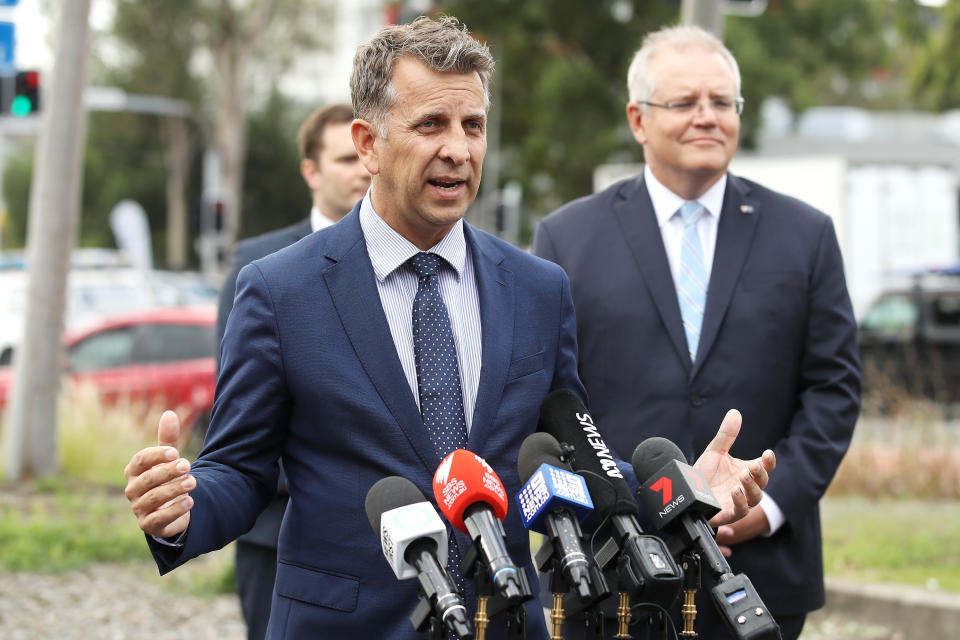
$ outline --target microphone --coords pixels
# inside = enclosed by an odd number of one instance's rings
[[[634,451],[631,462],[635,472],[642,485],[638,493],[658,528],[672,535],[670,548],[677,556],[695,548],[718,584],[710,591],[715,605],[734,636],[746,640],[781,639],[779,628],[747,576],[743,574],[734,575],[714,539],[714,532],[706,520],[720,511],[720,505],[700,472],[687,463],[680,449],[671,440],[653,436],[641,442]]]
[[[506,492],[498,476],[483,458],[467,450],[457,449],[450,453],[438,466],[433,479],[434,494],[442,513],[454,527],[467,534],[479,545],[481,554],[489,569],[493,584],[504,598],[511,603],[518,603],[530,596],[518,569],[510,557],[504,541],[505,534],[501,522],[506,515],[508,507]]]
[[[433,613],[454,633],[466,640],[474,637],[463,599],[445,568],[447,557],[447,532],[435,509],[410,480],[395,475],[378,480],[368,491],[365,502],[366,514],[375,534],[380,536],[384,556],[398,579],[418,577],[425,599]],[[419,607],[410,618],[418,632],[424,630],[424,619]]]
[[[682,574],[661,538],[644,534],[637,520],[639,508],[611,453],[590,416],[574,392],[566,389],[558,389],[549,394],[541,405],[539,431],[547,433],[572,447],[573,453],[569,462],[573,470],[584,478],[594,503],[594,514],[584,524],[598,526],[609,520],[610,524],[601,547],[595,555],[596,562],[605,570],[616,561],[621,590],[640,600],[671,604],[681,588]]]
[[[579,523],[594,510],[584,479],[573,472],[568,464],[562,461],[563,450],[555,438],[547,433],[534,433],[526,438],[519,449],[518,470],[521,478],[529,478],[516,497],[524,527],[550,537],[553,554],[562,573],[581,601],[588,601],[592,596],[592,584],[587,557],[582,547]]]

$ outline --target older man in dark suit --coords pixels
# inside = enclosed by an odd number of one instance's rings
[[[745,428],[732,451],[750,457],[772,446],[779,465],[759,506],[730,527],[720,527],[717,539],[731,555],[731,567],[750,576],[788,638],[798,637],[807,612],[824,605],[819,502],[848,446],[859,411],[859,369],[855,322],[845,282],[838,243],[830,218],[807,205],[726,172],[737,147],[742,102],[737,62],[719,40],[697,27],[668,28],[649,35],[629,68],[627,117],[636,140],[644,146],[644,173],[563,207],[538,224],[533,252],[560,264],[570,277],[578,324],[579,372],[590,396],[593,415],[620,456],[628,456],[637,443],[654,434],[671,438],[692,461],[709,444],[715,424],[731,406],[741,410]],[[697,629],[703,639],[728,637],[708,598],[700,598]]]
[[[294,243],[313,232],[331,225],[343,218],[364,195],[370,183],[370,177],[360,160],[354,147],[350,131],[353,115],[352,106],[345,104],[334,104],[314,110],[300,126],[297,140],[301,158],[300,172],[311,194],[312,204],[309,217],[296,224],[241,241],[235,246],[220,294],[217,322],[218,345],[222,340],[227,321],[233,306],[238,274],[244,266]],[[262,640],[266,634],[277,563],[277,541],[282,519],[288,500],[283,472],[277,494],[248,533],[238,538],[236,548],[236,579],[248,640]]]

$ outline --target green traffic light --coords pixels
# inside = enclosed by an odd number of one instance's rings
[[[21,117],[29,115],[32,111],[33,105],[29,98],[22,96],[16,96],[11,103],[10,110],[13,116]]]

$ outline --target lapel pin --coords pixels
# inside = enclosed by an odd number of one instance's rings
[[[741,213],[748,214],[753,214],[754,212],[754,207],[751,205],[741,205],[740,208]]]

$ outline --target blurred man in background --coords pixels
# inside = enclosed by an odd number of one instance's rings
[[[352,106],[345,104],[335,104],[315,110],[302,124],[298,133],[298,146],[301,158],[300,172],[311,193],[312,207],[308,218],[296,224],[239,242],[232,253],[228,273],[221,290],[217,322],[218,345],[222,339],[227,320],[233,305],[238,272],[247,264],[296,242],[312,232],[335,223],[347,214],[364,195],[370,183],[370,177],[360,161],[351,137],[350,126],[353,119]],[[281,475],[281,482],[276,496],[248,533],[238,538],[236,548],[236,575],[238,591],[249,640],[261,640],[265,637],[277,565],[277,541],[281,522],[288,500],[285,478]]]
[[[733,571],[746,573],[780,624],[785,640],[799,636],[807,613],[824,605],[819,503],[849,445],[859,410],[860,375],[855,323],[831,218],[805,204],[728,173],[727,168],[738,146],[742,100],[737,62],[718,38],[695,26],[665,28],[646,37],[629,70],[627,118],[635,139],[644,147],[644,173],[562,207],[538,224],[532,251],[561,265],[570,278],[578,325],[579,369],[595,419],[619,457],[629,457],[636,444],[653,435],[669,437],[693,461],[710,442],[716,424],[731,406],[740,409],[745,427],[731,451],[744,458],[773,447],[778,467],[759,504],[743,519],[718,531],[717,542],[726,547]],[[704,639],[729,637],[709,598],[698,598],[697,629]],[[705,578],[701,595],[713,585]]]

